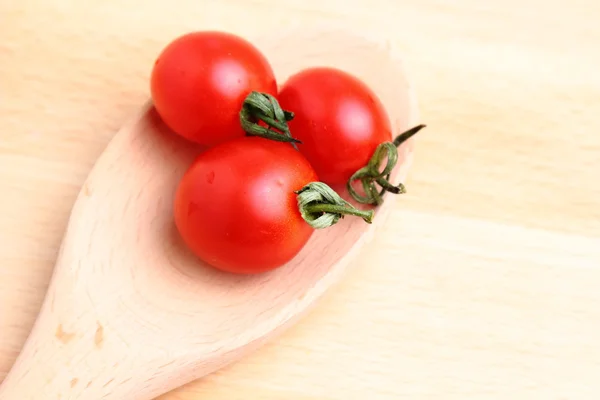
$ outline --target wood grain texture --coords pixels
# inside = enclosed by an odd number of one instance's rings
[[[398,200],[386,227],[344,280],[309,317],[277,341],[235,365],[163,397],[173,399],[373,399],[587,399],[597,397],[600,347],[596,338],[600,327],[600,185],[600,76],[598,72],[600,37],[600,6],[594,0],[481,2],[476,0],[358,1],[352,7],[342,1],[294,0],[273,2],[260,0],[142,2],[137,0],[119,2],[31,1],[0,3],[0,188],[0,374],[4,374],[16,358],[40,306],[73,201],[94,161],[120,126],[147,99],[149,67],[158,51],[174,36],[191,29],[218,28],[256,37],[258,31],[315,21],[387,35],[404,53],[417,86],[423,121],[427,123],[408,182],[409,193]]]

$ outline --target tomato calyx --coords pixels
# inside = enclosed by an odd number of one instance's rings
[[[299,190],[294,192],[297,194],[298,207],[303,218],[310,226],[316,229],[323,229],[331,226],[335,224],[346,215],[351,215],[360,217],[367,223],[372,223],[374,212],[373,210],[362,211],[356,208],[342,198],[330,187],[324,183],[320,182],[311,182]]]
[[[294,113],[282,109],[275,97],[269,94],[252,91],[245,99],[240,112],[240,122],[245,132],[250,136],[260,136],[269,139],[282,142],[291,142],[296,148],[296,143],[302,142],[292,137],[287,122],[294,118]],[[259,125],[259,121],[264,122],[269,128]],[[275,129],[280,132],[272,130]]]
[[[383,203],[383,195],[387,192],[398,194],[406,193],[406,189],[403,184],[393,185],[389,181],[392,172],[398,161],[398,147],[426,126],[422,124],[410,129],[396,137],[393,142],[386,142],[379,144],[367,165],[359,170],[351,176],[347,183],[347,189],[353,199],[360,203],[379,206]],[[354,181],[361,181],[365,196],[361,195],[354,189],[353,185]],[[388,159],[385,167],[380,171],[381,165],[384,159]],[[376,184],[380,186],[380,190],[377,189]]]

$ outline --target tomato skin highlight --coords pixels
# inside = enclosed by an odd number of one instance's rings
[[[176,226],[183,240],[193,253],[208,264],[225,271],[242,274],[260,273],[279,267],[293,258],[305,245],[314,231],[303,219],[298,209],[296,192],[310,182],[318,180],[316,173],[305,158],[289,144],[256,137],[244,137],[229,141],[211,148],[199,155],[184,175],[177,189],[174,204],[174,217]]]
[[[355,172],[366,165],[380,143],[392,140],[392,131],[389,117],[383,105],[375,93],[364,83],[356,77],[339,69],[328,67],[315,67],[303,70],[288,78],[280,90],[277,98],[282,108],[295,114],[294,119],[288,123],[293,136],[303,143],[297,146],[310,162],[322,181],[330,185],[344,185]]]
[[[239,123],[239,112],[246,96],[254,90],[275,95],[277,91],[277,83],[271,66],[266,58],[254,45],[242,38],[226,32],[210,31],[201,31],[186,34],[175,39],[164,48],[158,57],[152,70],[150,89],[154,104],[163,121],[176,133],[191,141],[208,146],[212,146],[245,134]]]

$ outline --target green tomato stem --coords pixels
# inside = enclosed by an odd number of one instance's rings
[[[320,182],[311,182],[298,191],[296,191],[299,210],[304,220],[311,226],[316,229],[323,229],[331,226],[335,224],[346,215],[350,215],[360,217],[367,223],[372,223],[374,212],[373,210],[364,211],[357,209],[338,195],[334,190],[324,183]]]
[[[329,213],[338,214],[351,215],[363,218],[367,223],[372,223],[372,220],[375,213],[371,210],[367,211],[363,211],[355,208],[351,208],[344,206],[340,206],[329,204],[316,204],[305,207],[305,211],[311,214],[324,213]]]
[[[399,135],[394,139],[393,143],[396,148],[397,148],[403,143],[409,139],[421,130],[427,126],[423,124],[420,124],[410,129]]]
[[[380,144],[376,149],[373,155],[366,166],[360,169],[350,177],[347,183],[347,188],[353,199],[362,204],[379,205],[383,204],[383,195],[387,192],[395,194],[407,193],[404,184],[393,185],[389,180],[392,172],[398,161],[398,147],[426,126],[422,124],[412,128],[396,137],[392,142],[385,142]],[[357,193],[352,184],[357,180],[361,182],[365,194],[364,196]],[[384,159],[388,159],[385,166],[381,171],[381,165]],[[377,190],[376,184],[382,188]]]
[[[297,150],[296,143],[301,143],[300,141],[292,137],[287,122],[291,121],[294,117],[293,113],[282,109],[275,97],[269,94],[253,91],[245,99],[239,114],[241,126],[249,136],[258,136],[277,141],[284,142],[290,142]],[[262,120],[269,128],[265,128],[257,123]],[[279,132],[272,130],[277,129]]]

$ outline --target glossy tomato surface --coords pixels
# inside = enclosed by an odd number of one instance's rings
[[[284,84],[279,93],[278,98],[282,108],[295,113],[295,117],[289,124],[292,136],[303,142],[297,146],[312,165],[322,181],[330,185],[345,184],[353,173],[365,166],[380,143],[392,140],[391,126],[388,114],[376,94],[364,83],[353,75],[338,69],[326,67],[316,67],[303,70],[289,78]]]
[[[187,139],[204,145],[211,146],[244,134],[239,122],[239,112],[246,96],[253,90],[276,95],[277,85],[271,66],[263,54],[252,44],[243,38],[224,32],[202,31],[186,34],[176,39],[167,45],[156,60],[151,76],[151,93],[154,104],[160,116],[171,129]]]
[[[208,149],[197,158],[181,180],[177,190],[174,205],[174,216],[176,225],[186,245],[202,260],[222,270],[245,274],[263,272],[280,266],[292,259],[304,246],[314,231],[302,218],[298,209],[295,191],[318,179],[316,173],[305,158],[289,144],[256,137],[242,137]]]

